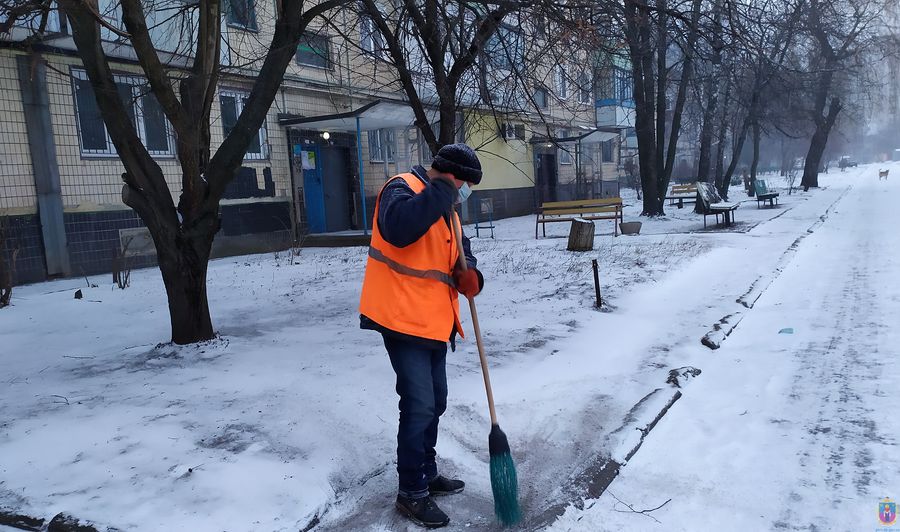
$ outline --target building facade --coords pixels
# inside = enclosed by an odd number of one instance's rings
[[[387,90],[389,80],[374,90],[372,64],[378,60],[377,40],[364,24],[350,22],[355,26],[338,37],[324,27],[312,30],[299,48],[265,121],[221,203],[221,229],[214,242],[213,256],[260,252],[301,244],[306,235],[369,230],[376,196],[386,179],[416,164],[429,164],[430,154],[399,92]],[[111,271],[116,258],[124,257],[132,267],[155,265],[155,250],[141,219],[121,201],[123,167],[100,116],[92,89],[64,22],[51,19],[53,35],[28,49],[20,46],[27,27],[0,37],[0,107],[4,119],[0,134],[0,222],[7,258],[15,252],[14,283],[19,284],[60,276],[78,276]],[[546,112],[544,118],[521,113],[515,121],[499,121],[475,105],[460,113],[459,138],[477,149],[484,166],[484,179],[462,211],[465,221],[530,214],[539,202],[602,193],[596,184],[619,171],[619,135],[585,146],[577,140],[596,126],[593,89],[573,88],[565,73],[534,89]],[[211,114],[212,151],[221,143],[240,114],[265,51],[267,21],[275,19],[262,2],[253,10],[229,10],[223,37],[223,74]],[[124,47],[108,51],[119,87],[140,138],[163,171],[176,204],[182,183],[173,134],[132,53]],[[154,39],[161,43],[177,43],[161,24]],[[571,100],[582,104],[582,113],[572,112]],[[359,42],[345,43],[348,34]]]

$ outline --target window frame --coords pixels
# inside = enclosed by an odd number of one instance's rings
[[[550,110],[550,91],[546,87],[540,86],[535,86],[533,96],[537,105],[538,109],[545,110]],[[542,103],[538,102],[538,93],[542,93]]]
[[[601,150],[600,159],[601,163],[615,163],[614,145],[615,139],[610,139],[601,143]],[[607,154],[609,156],[607,159]]]
[[[149,89],[149,84],[146,79],[137,75],[123,74],[114,74],[113,78],[117,85],[128,85],[131,89],[131,110],[134,116],[133,126],[144,147],[153,158],[174,158],[176,154],[176,147],[174,129],[163,112],[165,123],[165,132],[169,148],[165,150],[151,150],[147,145],[147,137],[143,98],[153,94]],[[90,80],[85,70],[76,68],[70,69],[73,107],[75,112],[76,124],[80,154],[82,158],[116,158],[120,157],[113,143],[107,126],[101,115],[100,121],[106,141],[107,149],[103,150],[85,148],[84,144],[81,111],[78,106],[77,84],[75,80],[86,81],[90,85]],[[91,85],[91,97],[95,98]],[[145,86],[149,90],[142,90]]]
[[[387,52],[385,48],[386,45],[384,36],[380,32],[371,16],[365,15],[360,16],[360,46],[364,52],[379,59],[384,59]]]
[[[627,70],[620,68],[615,68],[613,76],[613,96],[616,100],[621,102],[628,101],[633,99],[633,83],[631,75]]]
[[[556,70],[556,97],[564,101],[569,99],[568,83],[568,79],[566,75],[565,65],[557,65]]]
[[[396,161],[396,155],[393,148],[396,138],[393,128],[383,128],[367,131],[369,156],[369,163],[385,163],[394,164]],[[377,140],[377,150],[373,150],[373,138]]]
[[[245,100],[250,97],[248,92],[238,89],[222,89],[218,91],[219,113],[219,119],[222,123],[223,140],[228,137],[224,130],[225,125],[222,119],[222,103],[221,98],[224,96],[234,98],[236,107],[235,111],[236,121],[240,117],[245,105]],[[245,152],[243,160],[268,160],[270,153],[268,145],[267,116],[263,121],[257,133],[259,138],[260,152]]]
[[[334,63],[332,57],[332,37],[326,34],[314,33],[309,33],[301,37],[301,43],[299,44],[295,53],[295,63],[300,66],[322,70],[334,70]],[[300,47],[306,38],[320,39],[324,40],[326,46],[325,47],[324,57],[320,56],[326,61],[324,66],[301,61],[300,58]]]
[[[559,156],[559,164],[564,165],[570,165],[575,164],[571,152],[567,150],[560,144],[558,148]],[[569,136],[569,131],[566,129],[558,129],[557,132],[557,138],[565,138]]]
[[[227,4],[227,9],[225,15],[226,26],[256,33],[259,32],[259,26],[257,18],[257,14],[255,8],[255,4],[253,0],[226,0]],[[248,16],[251,20],[247,21],[253,25],[246,25],[239,22],[235,22],[231,20],[233,12],[233,2],[243,2],[247,5]]]
[[[592,99],[593,85],[590,80],[590,76],[586,72],[582,72],[579,76],[577,89],[578,93],[578,102],[582,104],[590,104]]]
[[[505,141],[514,140],[525,140],[526,133],[524,124],[517,124],[509,122],[501,122],[499,128],[501,136]]]

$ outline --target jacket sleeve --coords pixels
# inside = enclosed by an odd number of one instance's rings
[[[415,194],[402,179],[395,179],[383,189],[379,202],[378,226],[382,236],[387,242],[396,247],[406,247],[421,238],[437,220],[450,211],[458,192],[448,183],[438,180],[428,183],[421,193]]]
[[[474,269],[477,275],[479,284],[479,293],[484,287],[484,278],[480,270],[477,269],[477,260],[471,250],[470,239],[463,234],[462,238],[464,254],[465,255],[468,268]]]
[[[473,254],[471,250],[471,246],[469,238],[463,234],[462,239],[464,254],[466,258],[466,261],[468,268],[477,268],[477,258]]]

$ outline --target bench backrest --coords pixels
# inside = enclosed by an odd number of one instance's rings
[[[718,192],[712,184],[704,182],[697,182],[697,200],[696,204],[698,210],[702,209],[703,212],[709,211],[710,205],[714,203],[718,203],[723,201]]]
[[[764,195],[769,193],[765,180],[756,179],[755,184],[755,191],[757,196]]]
[[[681,194],[689,194],[696,193],[697,189],[697,184],[687,184],[679,185],[675,184],[677,185],[672,185],[671,193],[672,195]]]
[[[611,198],[603,198],[580,200],[549,202],[544,202],[541,206],[541,212],[548,214],[558,213],[563,214],[598,211],[601,209],[606,210],[618,208],[622,207],[622,201],[620,197],[613,197]],[[568,211],[563,213],[558,211]]]

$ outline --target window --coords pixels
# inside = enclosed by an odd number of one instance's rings
[[[506,47],[506,42],[495,32],[488,40],[485,46],[485,52],[486,52],[491,65],[499,69],[510,70],[511,64]]]
[[[395,136],[393,129],[381,129],[379,130],[373,130],[368,132],[369,157],[370,162],[386,162],[391,163],[395,162],[394,152]]]
[[[227,20],[228,25],[234,26],[254,31],[258,29],[256,19],[254,0],[226,0]]]
[[[521,66],[523,61],[524,51],[524,40],[522,35],[514,28],[504,25],[499,27],[489,38],[485,45],[484,50],[490,65],[496,68],[504,70],[510,70],[515,66]]]
[[[130,76],[114,76],[119,95],[134,126],[139,137],[151,155],[166,156],[174,155],[174,137],[170,126],[158,101],[142,78]],[[95,98],[93,89],[85,71],[73,70],[72,74],[81,150],[82,155],[116,156],[117,154],[102,118]]]
[[[534,99],[536,104],[539,109],[545,110],[549,108],[549,96],[548,92],[545,88],[541,87],[536,87],[534,93]]]
[[[310,66],[325,69],[331,69],[331,47],[329,37],[322,35],[308,34],[304,34],[298,46],[296,57],[296,62],[301,65]]]
[[[556,77],[557,95],[559,99],[566,100],[568,97],[568,78],[567,80],[565,69],[563,65],[558,65],[556,71]]]
[[[379,58],[385,57],[385,45],[383,36],[377,28],[373,20],[367,16],[361,17],[361,46],[364,51],[369,52]]]
[[[601,143],[601,162],[614,162],[613,156],[614,140],[613,139]]]
[[[628,71],[624,69],[617,69],[615,71],[615,98],[620,101],[633,100],[633,86],[631,77]]]
[[[592,95],[592,88],[591,84],[590,79],[587,73],[584,72],[579,75],[578,81],[579,103],[591,103]]]
[[[572,155],[570,146],[566,146],[561,144],[559,147],[559,160],[560,164],[573,164]],[[566,129],[557,130],[557,138],[560,139],[568,137],[569,133]]]
[[[247,101],[248,97],[247,93],[227,92],[222,91],[219,98],[221,110],[221,118],[224,137],[228,136],[236,125],[238,119]],[[266,148],[266,131],[265,120],[256,135],[252,137],[244,157],[246,159],[266,159],[268,156]]]
[[[525,140],[525,128],[524,124],[500,123],[500,136],[506,140]]]
[[[536,35],[542,38],[547,37],[547,18],[543,15],[535,15],[535,27]]]

